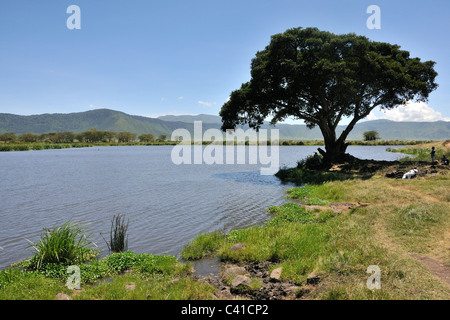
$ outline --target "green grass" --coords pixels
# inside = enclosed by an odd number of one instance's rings
[[[184,260],[197,260],[209,255],[210,255],[216,251],[226,239],[225,238],[225,233],[218,231],[199,235],[192,241],[187,245],[184,248],[181,255]]]
[[[342,201],[342,189],[329,188],[325,189],[320,187],[320,185],[306,185],[294,188],[287,190],[287,197],[291,199],[297,200],[307,205],[327,205],[333,202],[337,202]]]
[[[43,265],[52,263],[69,265],[72,264],[84,263],[96,253],[93,250],[88,248],[91,243],[88,236],[85,235],[84,228],[74,223],[69,221],[60,226],[57,226],[51,229],[44,228],[39,240],[35,242],[30,242],[30,246],[34,249],[34,255],[30,260],[27,266],[30,269],[35,270],[39,270]]]
[[[191,275],[191,268],[188,264],[180,263],[175,256],[143,254],[128,251],[120,253],[114,253],[100,260],[92,261],[88,264],[79,264],[81,277],[82,292],[74,298],[79,299],[155,299],[159,300],[170,299],[211,299],[214,290],[210,285],[196,281]],[[40,271],[29,271],[16,267],[0,271],[0,300],[20,299],[25,300],[53,300],[58,292],[69,294],[74,293],[65,286],[68,275],[66,271],[68,266],[61,263],[48,263],[41,266]],[[126,283],[135,282],[136,290],[126,291]],[[131,272],[124,273],[127,270]]]
[[[25,272],[13,269],[0,270],[0,300],[53,300],[58,292],[67,293],[70,292],[61,281],[49,278],[41,274],[33,272]]]
[[[281,225],[287,223],[300,223],[304,224],[313,223],[319,223],[324,222],[330,218],[334,216],[334,212],[330,210],[322,212],[316,211],[308,211],[302,206],[296,203],[286,203],[280,206],[273,206],[269,208],[269,212],[275,216],[265,224],[269,226],[274,226]],[[323,203],[329,203],[326,201],[319,201]]]
[[[119,277],[115,277],[108,281],[101,282],[97,285],[84,288],[82,292],[74,298],[77,300],[206,300],[211,299],[212,295],[215,291],[213,287],[205,283],[200,282],[189,276],[180,278],[175,278],[170,276],[160,275],[155,275],[146,279],[132,274],[128,274]],[[134,284],[135,290],[127,290],[127,285]]]
[[[300,202],[269,207],[273,217],[264,225],[232,231],[204,250],[211,255],[211,248],[215,248],[215,253],[222,261],[240,264],[270,261],[283,268],[282,280],[292,281],[303,287],[309,273],[313,272],[320,275],[322,279],[310,295],[310,299],[450,299],[450,288],[429,272],[426,266],[411,255],[418,254],[432,257],[446,263],[450,262],[446,233],[450,228],[450,217],[448,213],[448,193],[450,174],[445,174],[427,178],[419,178],[408,181],[388,179],[381,175],[376,175],[367,180],[357,180],[335,181],[294,188],[287,191],[287,198]],[[366,269],[371,265],[378,265],[381,271],[381,290],[369,290],[365,284],[369,276]],[[327,206],[336,202],[366,203],[365,205],[336,216]],[[310,199],[324,210],[308,211],[303,206]],[[235,243],[243,243],[245,247],[239,250],[229,250]]]

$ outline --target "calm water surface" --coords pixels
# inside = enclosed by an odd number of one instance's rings
[[[284,191],[293,186],[281,183],[275,176],[260,176],[260,165],[174,165],[171,160],[172,146],[138,146],[134,147],[109,147],[0,153],[0,268],[6,268],[9,264],[28,258],[33,253],[26,240],[36,241],[44,228],[50,228],[70,220],[80,222],[85,226],[93,241],[107,254],[107,247],[100,233],[108,240],[112,215],[122,213],[129,219],[129,250],[144,253],[179,255],[183,247],[198,234],[219,230],[226,231],[261,224],[270,218],[266,210],[270,205],[279,205],[285,202]],[[294,166],[296,161],[314,153],[318,147],[312,146],[280,146],[280,166]],[[387,147],[350,146],[348,152],[360,158],[382,160],[395,160],[403,155],[384,151]]]

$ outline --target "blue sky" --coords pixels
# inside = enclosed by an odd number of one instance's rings
[[[2,0],[0,6],[0,112],[20,114],[65,113],[85,111],[98,108],[108,108],[136,115],[155,116],[167,114],[217,114],[231,92],[250,79],[250,63],[256,52],[268,44],[272,35],[293,27],[313,27],[339,34],[352,32],[366,36],[373,40],[394,43],[423,60],[436,60],[439,88],[432,93],[427,104],[416,104],[388,113],[375,112],[369,119],[388,118],[395,120],[450,120],[449,100],[450,96],[450,0],[419,1],[343,0],[338,1],[236,0],[134,0],[130,1],[118,0],[99,1],[87,0]],[[81,10],[81,30],[69,30],[65,22],[71,15],[65,12],[70,5],[77,5]],[[378,5],[381,10],[381,29],[369,30],[365,24],[370,15],[366,11],[369,5]]]

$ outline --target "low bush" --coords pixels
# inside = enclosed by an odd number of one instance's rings
[[[38,270],[44,265],[51,263],[67,265],[83,263],[87,261],[97,253],[92,249],[88,248],[91,242],[81,226],[69,221],[58,227],[51,229],[44,228],[39,240],[35,242],[30,242],[30,246],[35,250],[35,255],[28,261],[28,269],[34,270]]]

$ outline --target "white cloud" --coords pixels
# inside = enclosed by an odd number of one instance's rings
[[[204,106],[209,107],[210,107],[216,104],[214,101],[213,103],[211,102],[198,101],[198,103]]]
[[[369,115],[365,120],[370,120],[385,119],[395,121],[404,121],[421,122],[446,121],[450,121],[450,118],[443,117],[441,113],[428,106],[425,102],[409,102],[405,105],[401,106],[388,110],[372,111]]]
[[[179,96],[178,99],[179,100],[183,100],[185,98],[183,96]]]

